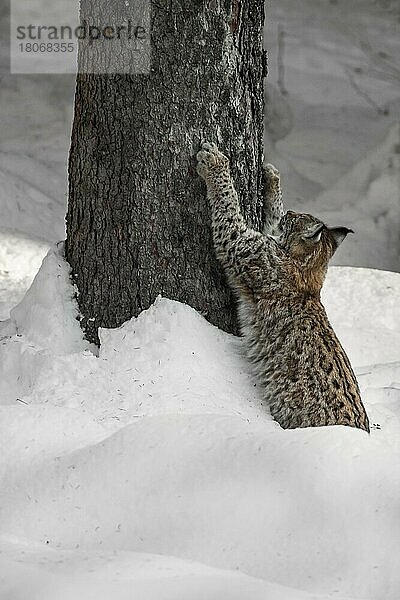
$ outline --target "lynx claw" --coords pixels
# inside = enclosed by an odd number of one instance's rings
[[[214,152],[218,153],[218,148],[216,144],[211,142],[203,142],[202,145],[202,149],[209,152]]]

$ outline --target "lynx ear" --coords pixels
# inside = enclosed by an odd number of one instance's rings
[[[333,228],[329,228],[328,230],[332,239],[333,239],[336,248],[338,247],[349,233],[353,233],[355,232],[351,229],[344,227],[337,227]]]

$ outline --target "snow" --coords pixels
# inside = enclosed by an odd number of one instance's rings
[[[60,599],[117,598],[204,598],[255,599],[268,597],[285,600],[335,598],[397,600],[400,586],[398,569],[400,474],[394,467],[400,458],[400,411],[399,312],[400,274],[366,269],[331,267],[323,294],[328,313],[353,362],[373,428],[370,437],[362,431],[344,427],[283,430],[272,421],[243,354],[242,341],[213,327],[190,307],[159,297],[151,308],[116,330],[100,330],[101,346],[97,357],[81,336],[76,305],[61,244],[50,249],[27,295],[0,327],[1,374],[0,465],[1,480],[0,555],[0,598],[26,598],[51,598],[55,588]]]
[[[193,600],[220,600],[220,598],[262,600],[269,598],[276,600],[328,600],[328,596],[304,593],[287,587],[255,579],[236,572],[214,569],[192,561],[185,561],[174,557],[125,551],[89,553],[78,551],[72,553],[34,547],[27,548],[26,544],[9,542],[5,546],[8,553],[12,543],[12,559],[0,559],[0,567],[9,573],[13,584],[4,588],[2,599],[7,600],[25,600],[27,587],[29,591],[29,598],[33,600],[53,600],[55,588],[58,600],[70,600],[74,598],[88,600],[108,600],[112,598],[120,600],[129,600],[133,598],[143,600],[175,600],[179,598],[189,598]],[[22,568],[18,562],[22,555],[25,564]]]
[[[32,277],[38,270],[43,258],[47,252],[48,248],[48,244],[31,238],[25,234],[19,232],[6,229],[0,230],[0,319],[8,319],[10,308],[16,305],[24,296],[32,281]]]
[[[61,243],[56,248],[52,248],[48,253],[25,296],[17,306],[11,310],[11,321],[15,326],[17,334],[25,334],[32,343],[42,348],[51,348],[52,353],[68,353],[83,348],[82,335],[78,319],[78,311],[72,301],[78,291],[71,286],[69,277],[70,268],[61,255],[65,244]],[[48,283],[52,281],[50,289]],[[75,310],[70,310],[73,305]]]
[[[269,161],[279,166],[282,174],[287,205],[294,210],[306,210],[330,221],[335,225],[346,225],[355,230],[356,235],[343,246],[335,259],[335,264],[370,267],[398,271],[400,248],[399,230],[400,216],[399,144],[400,140],[399,113],[400,47],[398,43],[398,31],[400,15],[399,3],[382,0],[305,0],[300,2],[282,0],[268,2],[264,41],[269,54],[269,73],[265,86],[267,102],[266,115],[265,153]]]
[[[346,198],[347,207],[346,222],[352,224],[357,235],[351,237],[344,247],[347,265],[358,266],[371,263],[376,268],[397,270],[399,263],[400,242],[399,238],[400,222],[399,184],[400,164],[398,146],[400,131],[398,124],[391,128],[385,140],[348,171],[346,175],[329,189],[320,194],[316,201],[320,206],[320,216],[329,223],[339,223],[343,217],[343,198]],[[304,209],[312,211],[313,207],[304,203]],[[340,253],[339,262],[344,257]]]

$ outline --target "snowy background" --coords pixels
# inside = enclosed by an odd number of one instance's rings
[[[164,299],[119,329],[101,332],[101,350],[97,357],[82,339],[62,248],[52,244],[64,238],[66,168],[75,81],[69,76],[11,76],[7,74],[6,19],[2,18],[0,105],[0,321],[0,512],[0,600],[109,600],[221,600],[321,600],[334,599],[399,600],[400,576],[397,563],[400,537],[400,274],[345,267],[330,268],[323,296],[331,320],[353,363],[372,425],[371,435],[345,427],[283,431],[271,421],[246,363],[240,341],[215,329],[188,307]],[[296,210],[307,210],[357,232],[338,251],[336,264],[400,271],[400,226],[399,47],[400,8],[396,0],[276,0],[267,6],[266,45],[269,51],[265,155],[282,170],[287,204]]]
[[[267,101],[265,155],[282,170],[287,205],[294,209],[310,211],[327,219],[329,223],[350,226],[357,234],[349,237],[337,255],[335,264],[362,266],[400,271],[400,141],[399,118],[400,94],[400,45],[398,41],[400,22],[400,8],[397,1],[379,0],[270,0],[267,5],[265,44],[269,52],[269,76],[265,86]],[[8,60],[6,41],[8,27],[7,18],[0,20],[3,41],[0,50],[1,83],[0,88],[0,116],[2,125],[0,153],[0,318],[7,316],[10,307],[22,297],[50,244],[64,238],[64,220],[66,200],[66,168],[73,104],[74,78],[66,75],[24,76],[7,74]],[[0,16],[6,16],[5,3]]]
[[[320,215],[331,223],[350,226],[357,234],[347,239],[334,263],[400,271],[400,136],[399,121],[400,99],[400,2],[384,0],[280,0],[268,4],[265,43],[269,51],[269,77],[266,84],[267,108],[265,152],[271,162],[275,162],[283,174],[287,201],[297,210],[303,210]]]

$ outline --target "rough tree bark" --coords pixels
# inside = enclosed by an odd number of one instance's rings
[[[209,321],[230,332],[237,332],[234,303],[213,251],[205,189],[195,171],[195,155],[202,140],[213,140],[230,156],[243,210],[250,224],[258,229],[262,218],[261,175],[263,135],[263,78],[265,74],[265,57],[262,44],[264,0],[158,0],[152,4],[151,69],[149,75],[104,75],[82,74],[77,75],[73,128],[69,164],[69,192],[66,252],[79,293],[77,297],[87,338],[98,343],[97,327],[115,327],[149,307],[158,294],[187,303],[206,316]]]

